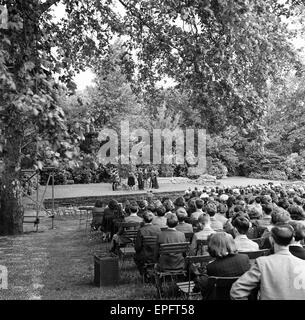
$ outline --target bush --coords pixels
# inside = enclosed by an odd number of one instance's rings
[[[92,174],[90,169],[81,167],[83,168],[76,168],[73,172],[73,179],[75,183],[80,184],[86,184],[91,183],[92,179]]]
[[[188,167],[185,163],[184,165],[176,165],[174,169],[174,176],[177,177],[187,177],[188,173]]]
[[[67,171],[64,169],[55,169],[54,172],[54,184],[57,185],[62,185],[67,184],[67,180],[71,178],[71,174]],[[40,177],[40,184],[42,185],[46,185],[49,176],[52,172],[52,170],[45,170],[41,172]],[[52,183],[52,178],[50,178],[49,185],[53,184]]]
[[[265,172],[253,172],[248,176],[251,178],[258,179],[277,180],[284,180],[284,181],[288,180],[288,178],[285,172],[285,171],[278,170],[276,169],[272,169],[272,170]]]
[[[287,157],[287,158],[285,162],[286,168],[286,172],[289,179],[298,180],[303,178],[303,174],[305,170],[305,160],[303,156],[301,156],[297,153],[294,153]]]
[[[172,177],[174,176],[174,172],[175,166],[170,164],[161,164],[159,167],[159,173],[160,177]]]
[[[228,172],[228,170],[227,168],[220,160],[211,158],[212,157],[208,157],[207,160],[207,171],[209,175],[216,176],[217,179],[223,178],[223,177],[227,176]]]

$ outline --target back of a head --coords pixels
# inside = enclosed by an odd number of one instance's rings
[[[305,214],[304,210],[300,206],[296,204],[293,204],[289,206],[287,210],[288,210],[289,214],[290,212],[291,219],[296,220],[305,220]]]
[[[281,198],[278,202],[278,206],[286,210],[287,208],[288,210],[289,205],[290,205],[288,200],[285,196],[284,198]]]
[[[237,248],[233,238],[230,234],[223,232],[217,232],[215,233],[210,235],[208,239],[208,251],[211,257],[220,258],[226,257],[228,255],[236,254],[237,252]]]
[[[113,200],[110,200],[108,205],[109,209],[114,210],[116,210],[118,207],[118,202],[116,200],[112,199]]]
[[[295,196],[293,200],[296,205],[302,205],[303,203],[303,199],[298,196]]]
[[[185,201],[183,197],[177,197],[179,198],[175,199],[174,204],[176,207],[185,207]]]
[[[265,214],[266,215],[271,215],[273,211],[273,207],[272,204],[266,204],[262,206],[263,211]]]
[[[210,202],[207,203],[205,207],[205,210],[207,213],[208,214],[212,217],[215,215],[217,211],[217,207],[216,203],[210,201]]]
[[[139,209],[138,205],[136,201],[132,201],[130,204],[130,205],[129,209],[131,214],[133,213],[137,213]]]
[[[144,209],[146,208],[148,204],[146,200],[141,200],[138,202],[139,208]]]
[[[154,215],[153,213],[149,211],[145,211],[143,215],[143,219],[145,223],[151,223],[153,221]]]
[[[170,199],[166,199],[163,203],[163,205],[165,208],[166,212],[169,212],[174,210],[175,208],[171,200]]]
[[[232,222],[232,224],[237,230],[240,234],[246,234],[248,231],[250,226],[250,222],[246,217],[241,215],[241,216],[236,217]]]
[[[251,220],[255,220],[263,218],[262,217],[262,212],[256,207],[252,207],[247,209],[247,212]]]
[[[169,214],[169,216],[167,218],[167,226],[170,228],[175,228],[177,226],[178,222],[178,220],[176,214]]]
[[[256,198],[252,196],[248,198],[248,204],[253,204],[255,202]]]
[[[197,199],[195,203],[197,208],[198,209],[202,209],[204,206],[204,201],[201,199]]]
[[[97,200],[95,203],[95,207],[98,208],[102,208],[103,206],[103,204],[102,200]]]
[[[228,210],[228,208],[226,204],[225,203],[221,203],[218,205],[218,209],[217,209],[220,214],[226,214]]]
[[[157,216],[161,217],[165,215],[166,211],[166,210],[164,206],[159,206],[157,207],[156,208],[156,212]]]
[[[294,234],[294,230],[292,226],[289,224],[278,224],[272,228],[271,231],[271,235],[275,243],[279,245],[280,246],[288,246],[291,242],[293,238]]]
[[[278,207],[277,209],[276,207],[271,215],[271,223],[275,225],[275,224],[280,223],[287,223],[291,220],[290,215],[287,211],[283,209]]]
[[[153,202],[150,202],[147,207],[147,209],[146,207],[147,211],[152,211],[150,212],[154,213],[156,212],[156,208]]]
[[[188,202],[187,209],[189,214],[190,214],[197,211],[196,200],[194,199],[190,199]]]
[[[259,204],[261,203],[261,197],[260,196],[256,196],[255,198],[255,202]]]
[[[198,218],[198,223],[199,223],[205,226],[209,224],[210,222],[210,216],[207,214],[201,214]]]
[[[294,235],[295,241],[301,241],[305,240],[305,225],[303,223],[296,221],[292,220],[288,223],[293,227],[294,231]]]
[[[187,214],[186,210],[183,208],[178,208],[176,211],[176,215],[178,219],[179,222],[184,222],[188,215]]]

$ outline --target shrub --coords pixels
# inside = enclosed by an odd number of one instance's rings
[[[80,167],[82,168],[76,168],[73,172],[73,179],[75,183],[82,184],[86,184],[91,183],[92,179],[92,174],[90,170],[91,169]]]
[[[207,160],[207,171],[209,175],[215,176],[219,179],[224,177],[228,174],[228,170],[226,167],[220,160],[211,158],[212,157],[208,157]]]
[[[288,178],[285,172],[286,171],[276,170],[278,169],[273,169],[266,172],[261,171],[259,172],[253,172],[248,176],[251,178],[258,179],[277,180],[284,180],[284,181],[288,180]]]

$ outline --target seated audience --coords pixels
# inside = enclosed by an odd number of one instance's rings
[[[303,221],[300,223],[305,223],[305,213],[302,207],[296,204],[293,204],[289,206],[287,210],[290,214],[292,220],[294,220]]]
[[[166,208],[165,210],[164,206],[159,206],[155,208],[155,209],[157,216],[154,217],[152,224],[155,225],[159,226],[161,228],[167,228],[167,219],[165,218]]]
[[[271,242],[275,253],[268,256],[263,256],[256,259],[254,265],[233,284],[231,290],[231,298],[235,300],[242,299],[248,299],[253,290],[259,288],[259,299],[264,300],[285,300],[289,299],[294,300],[304,300],[305,295],[304,294],[303,274],[305,269],[305,261],[292,255],[289,250],[289,246],[293,240],[294,230],[289,224],[285,224],[281,225],[277,225],[271,229]]]
[[[130,215],[125,217],[124,220],[125,222],[130,223],[139,223],[139,224],[144,221],[143,220],[140,216],[139,218],[138,214],[139,208],[137,202],[135,201],[131,203],[129,208],[130,214]]]
[[[92,210],[92,217],[91,229],[94,230],[98,230],[101,228],[102,230],[103,224],[104,208],[103,203],[101,200],[97,200],[93,209]]]
[[[211,228],[215,230],[219,230],[223,229],[223,223],[216,219],[215,214],[216,216],[217,209],[217,205],[214,203],[216,202],[208,202],[205,207],[205,210],[206,212],[210,217]]]
[[[194,208],[196,211],[191,213],[191,220],[193,221],[198,220],[199,216],[203,214],[203,210],[202,210],[204,206],[204,201],[201,199],[197,199],[195,200],[194,201]]]
[[[123,214],[122,209],[119,204],[116,200],[110,200],[110,201],[107,207],[105,208],[104,213],[102,224],[102,230],[106,233],[110,233],[111,238],[115,233],[118,230],[115,224],[115,221],[118,221],[123,220]]]
[[[228,208],[226,204],[224,203],[219,203],[217,209],[217,213],[215,215],[215,219],[222,223],[223,228],[224,226],[228,220],[226,217],[227,211],[228,213]]]
[[[185,201],[183,197],[178,197],[174,202],[175,210],[176,210],[181,207],[184,208],[186,207],[186,205]]]
[[[244,254],[239,254],[238,252],[232,236],[224,232],[219,232],[213,234],[209,236],[208,243],[208,251],[211,257],[215,257],[215,260],[206,266],[206,275],[199,277],[195,280],[196,286],[200,288],[203,297],[205,297],[209,290],[208,283],[208,276],[225,277],[237,277],[242,275],[249,270],[250,266],[250,262],[248,256]]]
[[[167,199],[162,202],[164,207],[166,211],[164,216],[165,216],[166,219],[167,217],[167,216],[174,212],[175,208],[174,204],[173,203],[170,199]]]
[[[301,223],[298,221],[293,221],[293,220],[288,223],[293,227],[294,231],[294,237],[289,247],[289,251],[295,256],[301,259],[305,260],[305,248],[303,248],[302,243],[305,239],[305,226]]]
[[[161,231],[161,230],[157,225],[153,225],[152,222],[154,217],[153,213],[147,211],[143,214],[144,224],[138,231],[135,243],[135,249],[136,253],[134,259],[140,273],[142,275],[144,271],[144,265],[147,263],[151,263],[155,262],[154,259],[154,246],[152,247],[144,246],[143,242],[144,236],[158,236],[158,235]]]
[[[250,225],[250,221],[244,216],[238,216],[233,222],[233,226],[234,226],[237,232],[234,241],[238,251],[255,251],[259,250],[259,248],[258,244],[249,239],[248,239],[247,235],[246,235],[249,229]]]
[[[191,254],[196,255],[201,255],[203,254],[205,250],[204,249],[206,248],[201,248],[200,252],[197,252],[197,240],[207,240],[209,236],[216,232],[211,228],[211,224],[210,217],[208,214],[203,214],[198,218],[199,231],[195,233],[194,234],[190,248],[190,250]]]
[[[193,232],[193,228],[192,224],[186,223],[185,220],[188,216],[186,211],[184,208],[180,208],[176,211],[176,215],[178,219],[178,225],[176,226],[176,230],[180,231],[184,233],[191,233]]]
[[[184,268],[184,257],[182,253],[174,254],[164,254],[160,255],[160,245],[163,244],[173,243],[186,242],[185,234],[175,229],[178,223],[177,215],[173,214],[167,218],[167,224],[168,228],[160,233],[159,234],[157,240],[157,244],[155,250],[155,259],[158,263],[157,262],[156,268],[163,271],[176,269],[176,270]]]
[[[148,203],[147,202],[147,201],[142,199],[142,200],[139,201],[138,204],[139,207],[138,216],[142,218],[144,214],[147,210]]]
[[[271,223],[271,215],[273,211],[273,205],[271,204],[265,204],[267,205],[263,205],[263,214],[262,218],[257,220],[256,222],[258,226],[265,228],[270,227]]]

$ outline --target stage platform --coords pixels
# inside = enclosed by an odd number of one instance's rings
[[[182,178],[175,178],[173,182],[170,178],[159,178],[159,182],[160,188],[151,190],[151,189],[143,191],[138,190],[134,191],[112,191],[112,187],[111,184],[99,183],[101,184],[75,185],[61,185],[55,186],[55,197],[54,199],[55,207],[62,206],[70,206],[93,205],[97,199],[108,202],[112,199],[122,202],[126,199],[130,199],[132,198],[137,199],[150,197],[159,198],[165,197],[176,198],[179,196],[183,195],[186,189],[196,187],[201,188],[204,186],[191,183]],[[217,180],[216,184],[212,183],[208,184],[212,187],[217,185],[226,186],[243,186],[264,184],[270,182],[278,182],[274,181],[259,179],[253,179],[241,177],[230,177],[223,179]],[[52,198],[51,187],[48,187],[46,191],[44,203],[46,208],[51,208],[52,204]],[[43,194],[44,188],[42,185],[40,192],[41,196]]]

